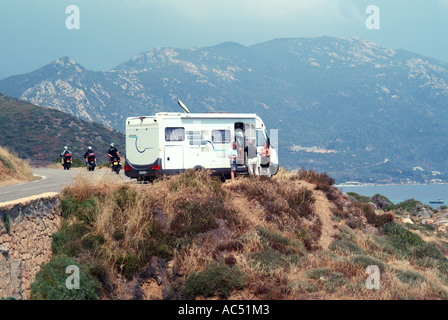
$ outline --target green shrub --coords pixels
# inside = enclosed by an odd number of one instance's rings
[[[190,169],[179,175],[173,178],[169,183],[170,189],[173,191],[179,191],[183,189],[191,189],[199,192],[203,191],[207,192],[211,192],[217,196],[221,197],[225,195],[225,193],[222,189],[220,180],[218,177],[212,176],[207,171],[203,170],[196,170]]]
[[[375,194],[372,198],[372,202],[379,208],[384,210],[387,211],[391,210],[395,208],[394,204],[386,197],[382,195],[378,194]]]
[[[366,218],[368,223],[374,225],[375,227],[380,228],[386,224],[392,222],[393,220],[393,215],[389,213],[380,214],[376,214],[373,208],[368,204],[361,204],[359,205],[364,214]]]
[[[58,255],[60,256],[53,256],[49,263],[43,265],[39,272],[38,272],[34,281],[31,285],[31,289],[30,300],[93,300],[97,299],[97,292],[99,288],[98,283],[90,276],[86,274],[78,264],[71,258]],[[77,266],[79,269],[79,289],[67,289],[66,282],[70,274],[66,272],[68,266]]]
[[[423,203],[414,199],[409,199],[407,200],[396,204],[394,209],[398,211],[406,212],[413,216],[418,214],[419,208],[419,207],[423,206]]]
[[[99,168],[109,168],[111,167],[110,162],[106,161],[103,162],[99,164]]]
[[[260,266],[263,271],[269,271],[279,267],[284,268],[288,268],[292,264],[298,265],[299,261],[299,256],[294,254],[289,255],[285,254],[273,249],[268,249],[261,252],[251,254],[250,257],[254,262]]]
[[[435,225],[429,224],[420,224],[408,223],[403,224],[409,229],[414,230],[418,230],[424,233],[428,234],[428,231],[434,232],[437,228]]]
[[[178,237],[188,236],[191,237],[210,230],[216,228],[215,216],[219,210],[223,210],[220,205],[220,203],[216,203],[212,198],[204,203],[203,202],[193,199],[190,201],[180,201],[177,205],[177,213],[171,223],[170,228],[174,234]]]
[[[290,210],[293,217],[296,213],[302,217],[307,217],[312,215],[313,213],[312,205],[315,201],[312,191],[304,187],[297,190],[295,188],[294,191],[284,194],[284,198],[285,198],[288,204],[289,208],[285,208]]]
[[[425,277],[418,273],[414,271],[410,271],[406,270],[407,271],[399,271],[397,274],[397,278],[403,283],[414,285],[420,282],[422,282],[426,281]]]
[[[125,209],[131,206],[135,201],[137,197],[137,192],[129,186],[127,185],[126,185],[114,191],[113,198],[118,207],[122,209]]]
[[[116,259],[115,264],[116,269],[121,272],[121,274],[130,280],[131,279],[139,272],[140,272],[143,267],[143,265],[142,261],[138,255],[132,254],[122,254]]]
[[[266,245],[269,245],[273,249],[287,255],[296,254],[302,256],[306,254],[305,248],[299,243],[288,238],[283,237],[281,234],[262,228],[258,228],[257,231],[260,236],[262,241],[266,242]]]
[[[85,222],[89,224],[93,223],[95,216],[97,212],[98,200],[97,198],[90,198],[80,202],[70,197],[62,197],[61,199],[62,213],[62,217],[66,218],[72,215],[74,215],[80,220]]]
[[[81,167],[85,167],[85,162],[77,158],[72,158],[72,167],[77,168]]]
[[[179,249],[178,250],[188,243],[187,241],[183,244],[180,243],[180,241],[173,243],[172,239],[166,234],[160,235],[154,235],[153,238],[149,238],[145,239],[143,243],[140,247],[141,255],[145,257],[157,256],[163,259],[171,259],[174,251],[174,249]]]
[[[398,256],[396,257],[408,259],[410,258],[410,252],[408,248],[404,246],[400,245],[400,243],[386,236],[373,236],[374,243],[380,247],[382,255],[383,254],[390,255]]]
[[[83,237],[88,233],[90,229],[85,223],[81,222],[75,222],[71,224],[64,222],[61,227],[59,231],[53,234],[53,239],[51,247],[54,254],[62,254],[73,257],[80,253],[83,248]]]
[[[344,254],[366,254],[365,250],[360,247],[353,242],[348,240],[343,239],[341,240],[336,239],[331,242],[331,243],[329,247],[330,250]]]
[[[310,270],[307,274],[309,278],[314,279],[319,279],[322,277],[327,277],[331,272],[329,268],[327,267],[320,267],[322,268],[318,268]]]
[[[406,228],[395,222],[391,222],[386,224],[385,224],[382,230],[397,246],[402,246],[406,247],[411,246],[421,245],[425,243],[421,238],[421,237],[414,233],[406,229]]]
[[[420,261],[422,261],[426,259],[432,259],[438,261],[439,263],[446,262],[448,261],[448,260],[443,254],[437,247],[434,243],[425,243],[411,248],[411,256],[416,259]]]
[[[16,173],[16,169],[9,159],[8,159],[5,157],[1,155],[0,156],[0,161],[3,165],[3,166],[12,171],[15,173]]]
[[[335,183],[335,180],[329,176],[326,172],[322,173],[319,173],[313,170],[307,170],[303,168],[297,172],[297,175],[298,179],[307,181],[308,182],[316,184],[320,189],[325,188],[331,186]]]
[[[246,276],[235,266],[230,267],[222,263],[212,263],[207,266],[205,270],[201,272],[194,272],[187,277],[183,293],[189,299],[193,299],[198,296],[210,297],[217,294],[222,298],[227,299],[232,291],[233,290],[240,290],[244,288]]]
[[[290,286],[293,291],[300,293],[310,293],[319,291],[319,288],[313,284],[309,282],[301,280],[297,280],[297,281],[291,284]]]
[[[355,255],[351,257],[351,262],[362,266],[365,268],[366,268],[371,265],[375,265],[378,266],[381,271],[384,271],[385,269],[385,264],[381,261],[370,256],[364,255]]]
[[[280,244],[286,247],[287,246],[291,243],[291,240],[282,236],[281,234],[274,232],[271,231],[264,228],[258,228],[257,231],[260,236],[264,239],[270,242]]]
[[[78,201],[70,197],[61,197],[61,214],[63,218],[67,218],[72,215],[74,215],[77,210],[78,206]]]
[[[348,281],[346,278],[344,278],[343,274],[338,272],[334,272],[329,275],[329,277],[325,282],[325,291],[329,293],[334,293],[338,287],[345,285]]]
[[[5,214],[3,220],[4,226],[8,234],[10,231],[11,224],[10,219],[8,214]]]
[[[187,170],[181,175],[176,179],[172,181],[170,187],[172,191],[177,191],[183,188],[188,188],[190,187],[194,189],[198,189],[200,188],[200,184],[198,180],[196,179],[196,175],[194,171],[192,170]]]
[[[86,234],[81,240],[82,247],[87,250],[95,251],[98,248],[106,241],[102,235],[90,234]]]
[[[356,201],[360,203],[367,203],[372,201],[371,197],[359,195],[358,193],[352,192],[348,192],[347,195],[351,199]]]
[[[54,233],[53,232],[52,239],[51,248],[53,253],[56,254],[64,252],[64,249],[67,244],[69,241],[70,240],[68,235],[63,232],[59,231]]]
[[[339,226],[339,230],[338,234],[342,239],[347,240],[353,242],[355,238],[355,235],[352,229],[344,225],[340,225],[342,226]]]
[[[324,287],[326,292],[331,293],[335,292],[337,288],[347,283],[348,281],[343,275],[342,273],[337,272],[333,272],[327,267],[323,267],[321,268],[313,269],[308,272],[308,277],[315,280],[320,280],[324,283]]]
[[[72,156],[72,163],[71,167],[74,168],[86,167],[85,166],[85,162],[77,158],[73,158]],[[55,163],[58,164],[62,163],[61,162],[61,158],[59,157],[55,159]]]
[[[112,234],[113,239],[116,241],[120,241],[124,239],[125,237],[124,231],[123,228],[117,228],[117,230],[116,228]]]

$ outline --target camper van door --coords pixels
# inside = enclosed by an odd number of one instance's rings
[[[183,146],[177,146],[169,145],[164,147],[164,169],[168,170],[173,169],[184,169],[184,163]]]

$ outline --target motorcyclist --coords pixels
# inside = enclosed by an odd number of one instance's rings
[[[63,162],[66,156],[67,157],[71,157],[71,152],[66,145],[65,147],[64,145],[64,149],[61,153],[60,156],[62,159],[62,164]]]
[[[119,153],[117,149],[114,145],[114,143],[111,143],[108,152],[109,160],[111,168],[113,163],[114,158],[118,159],[118,161],[121,161],[121,158]]]
[[[88,167],[89,161],[89,159],[93,159],[95,160],[96,158],[95,153],[90,145],[89,147],[88,145],[88,149],[84,155],[85,160]]]
[[[71,152],[66,145],[65,147],[64,145],[64,150],[62,151],[60,155],[61,159],[61,163],[64,164],[65,159],[69,159],[71,163],[71,156],[72,156]]]

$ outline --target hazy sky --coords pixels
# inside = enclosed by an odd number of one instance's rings
[[[391,48],[408,50],[448,62],[448,0],[248,0],[45,0],[0,0],[0,78],[32,71],[62,56],[69,56],[89,70],[108,70],[138,54],[151,48],[168,46],[178,48],[185,48],[211,46],[227,41],[233,41],[248,46],[276,38],[326,35],[338,37],[357,37],[374,41]],[[365,11],[369,5],[377,6],[380,13],[380,29],[367,29],[365,20],[372,14]],[[66,13],[66,8],[71,5],[79,7],[79,29],[67,29],[66,22],[72,12]]]

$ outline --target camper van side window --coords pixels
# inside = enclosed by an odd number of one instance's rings
[[[212,130],[212,142],[215,143],[219,143],[226,144],[231,142],[231,137],[230,130]]]
[[[165,130],[165,141],[184,141],[185,139],[185,129],[181,127],[167,127]]]
[[[186,135],[188,139],[190,145],[204,145],[207,143],[201,131],[186,131]]]

